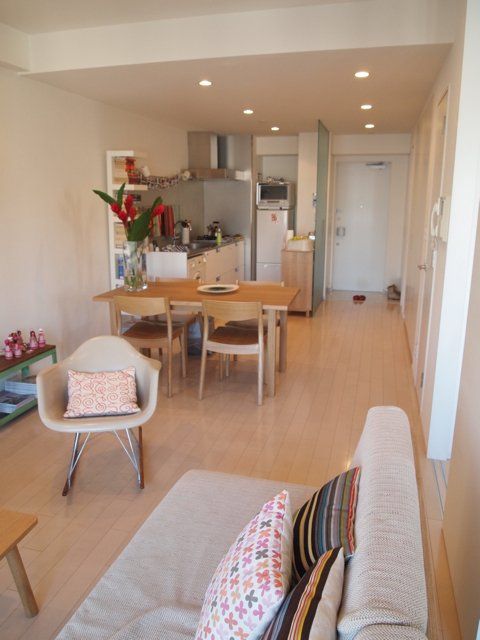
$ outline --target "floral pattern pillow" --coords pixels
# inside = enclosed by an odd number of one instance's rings
[[[274,617],[289,590],[292,564],[292,519],[288,491],[283,491],[264,505],[260,511],[245,527],[218,566],[207,590],[195,639],[200,640],[251,640],[260,638]]]
[[[137,404],[137,397],[135,375],[135,367],[129,367],[123,370],[100,372],[84,372],[68,370],[68,405],[64,417],[69,418],[116,415],[125,415],[141,411]]]

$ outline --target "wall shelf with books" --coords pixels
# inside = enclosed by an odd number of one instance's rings
[[[114,196],[124,182],[126,190],[134,196],[135,206],[140,209],[143,207],[142,192],[148,191],[148,185],[128,182],[132,179],[132,174],[144,164],[146,159],[146,154],[132,150],[108,150],[106,154],[107,184],[107,193]],[[123,225],[107,206],[109,242],[110,284],[112,288],[123,286],[123,244],[126,239]]]

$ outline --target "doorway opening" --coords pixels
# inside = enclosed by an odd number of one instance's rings
[[[390,178],[391,166],[387,161],[343,161],[337,163],[335,179],[335,206],[333,220],[332,289],[337,290],[371,292],[383,292],[389,283],[385,283],[385,269],[389,223]]]

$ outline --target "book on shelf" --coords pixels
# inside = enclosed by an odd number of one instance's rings
[[[18,375],[5,380],[5,392],[12,392],[16,394],[36,394],[37,389],[36,380],[36,376],[32,375],[22,378],[21,375]]]
[[[0,392],[0,412],[5,413],[12,413],[23,406],[29,403],[35,399],[35,395],[30,395],[20,394],[4,391]]]

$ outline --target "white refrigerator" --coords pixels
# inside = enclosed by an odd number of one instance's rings
[[[294,209],[274,209],[276,210],[257,209],[256,214],[257,221],[256,226],[256,280],[261,281],[281,281],[281,252],[284,247],[288,228],[293,230],[293,221]]]

